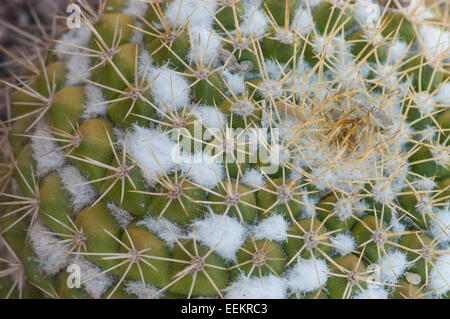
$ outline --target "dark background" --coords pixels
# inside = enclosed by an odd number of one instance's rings
[[[36,45],[42,49],[43,45],[19,32],[15,30],[16,28],[25,32],[29,35],[38,39],[44,39],[45,35],[52,36],[61,28],[56,26],[61,26],[66,7],[71,2],[68,0],[0,0],[0,79],[11,81],[11,74],[25,76],[27,71],[10,56],[12,55],[23,58],[25,56],[32,59],[36,56]],[[5,119],[6,88],[4,84],[0,83],[0,120]]]

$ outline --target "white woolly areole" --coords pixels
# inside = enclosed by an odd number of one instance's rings
[[[343,197],[345,198],[342,198],[338,199],[334,207],[334,213],[338,216],[340,220],[344,220],[352,216],[352,203],[350,199]]]
[[[306,205],[303,205],[302,210],[301,218],[303,219],[307,218],[311,218],[316,215],[316,208],[315,208],[318,201],[318,199],[313,198],[304,193],[300,196],[302,196],[302,202]]]
[[[397,80],[396,71],[396,67],[392,67],[394,66],[387,64],[383,64],[385,65],[377,65],[376,68],[376,73],[377,73],[376,77],[380,82],[384,82],[387,86],[393,86],[396,84]]]
[[[262,220],[259,224],[252,228],[252,232],[255,239],[259,240],[260,239],[267,239],[277,241],[283,241],[287,240],[287,232],[289,227],[288,223],[282,216],[277,214],[274,214]]]
[[[406,42],[400,40],[396,40],[391,43],[390,52],[390,62],[392,63],[399,61],[406,56],[405,52],[407,51],[408,46]]]
[[[445,104],[450,105],[450,82],[447,82],[441,86],[435,95],[435,98],[439,104]]]
[[[421,24],[418,29],[419,33],[422,38],[423,43],[425,47],[423,52],[431,59],[435,59],[439,60],[440,56],[448,55],[448,50],[450,46],[450,33],[442,28],[437,27],[432,25],[425,24]],[[449,59],[447,56],[447,60]]]
[[[148,4],[147,2],[140,0],[128,0],[127,4],[123,11],[121,11],[125,14],[134,18],[137,18],[137,14],[138,15],[144,16],[147,10]]]
[[[390,225],[394,225],[390,228],[392,232],[403,232],[406,230],[406,226],[401,222],[396,214],[392,214],[391,220],[389,224]],[[400,238],[394,236],[393,240],[396,241]]]
[[[351,236],[349,232],[344,233],[346,234],[338,234],[335,236],[330,238],[330,243],[340,248],[333,248],[339,255],[343,256],[347,255],[351,253],[351,250],[355,250],[356,246],[356,244],[355,239]]]
[[[259,186],[259,187],[263,187],[265,184],[265,179],[262,173],[256,169],[252,168],[253,169],[249,169],[244,172],[243,177],[241,181],[251,187],[255,188]]]
[[[224,290],[226,293],[225,298],[230,299],[286,299],[286,284],[282,279],[272,274],[262,277],[262,282],[258,276],[253,276],[248,279],[242,273],[239,278]]]
[[[202,26],[207,28],[211,26],[213,22],[213,17],[217,8],[216,1],[214,0],[176,0],[171,2],[167,8],[164,13],[166,19],[169,26],[172,28],[176,26],[183,26],[189,18],[189,22],[191,26]]]
[[[177,157],[177,162],[183,173],[188,173],[188,177],[194,182],[206,188],[211,189],[218,185],[220,181],[224,179],[225,173],[223,165],[215,161],[214,158],[202,152],[199,152],[194,154],[183,154],[179,157]]]
[[[371,0],[357,0],[352,11],[354,12],[358,20],[362,26],[372,27],[373,28],[376,24],[380,17],[381,11],[380,6],[376,4]]]
[[[68,261],[68,255],[69,251],[67,247],[64,247],[64,244],[58,243],[59,239],[57,237],[47,233],[51,231],[38,220],[32,227],[29,235],[31,244],[36,254],[40,266],[46,273],[53,274],[57,273],[58,271],[66,266]]]
[[[302,293],[310,292],[318,290],[321,286],[325,286],[328,276],[329,269],[326,263],[323,259],[306,259],[298,258],[297,262],[294,267],[288,270],[285,278],[287,285],[290,290]]]
[[[70,195],[71,204],[74,212],[77,213],[86,206],[94,201],[97,195],[92,185],[88,184],[81,185],[74,187],[69,187],[72,185],[76,185],[81,184],[87,182],[87,181],[81,174],[78,169],[70,165],[66,165],[58,170],[59,175],[61,179],[62,184],[66,187],[65,189]]]
[[[66,66],[67,72],[65,86],[72,86],[81,84],[85,83],[80,78],[90,78],[90,72],[89,70],[91,66],[91,61],[89,57],[85,56],[77,55],[72,55],[67,61]]]
[[[125,228],[129,225],[128,224],[134,220],[134,218],[130,213],[123,209],[117,206],[113,203],[108,201],[107,206],[107,207],[114,219],[120,227]]]
[[[95,299],[100,299],[106,291],[112,284],[114,281],[110,275],[106,273],[99,275],[97,275],[104,270],[81,256],[77,256],[72,262],[80,267],[81,281],[84,288],[89,295]]]
[[[433,238],[439,238],[439,241],[443,244],[450,242],[450,207],[448,206],[441,209],[435,209],[435,215],[432,221],[429,222],[431,223],[430,228],[431,233],[433,236]]]
[[[215,108],[214,107],[201,105],[201,106],[196,107],[195,111],[194,111],[198,119],[203,122],[203,123],[206,127],[207,128],[211,128],[219,129],[223,127],[225,123],[225,117],[223,113]]]
[[[372,193],[373,193],[375,201],[379,203],[385,203],[392,202],[392,201],[395,197],[394,191],[391,189],[391,185],[386,182],[382,181],[379,181],[374,185]]]
[[[302,35],[306,35],[311,29],[313,22],[311,18],[311,14],[307,11],[309,10],[304,8],[300,6],[299,6],[296,11],[292,24],[293,28],[298,31],[298,33]]]
[[[372,287],[364,289],[364,292],[360,290],[359,290],[353,298],[354,299],[388,299],[388,292],[384,289],[379,287],[375,288],[376,287]]]
[[[174,161],[179,153],[178,145],[170,139],[168,135],[163,135],[163,132],[159,129],[150,129],[141,127],[134,125],[132,130],[128,130],[126,133],[127,147],[128,154],[139,164],[143,175],[150,184],[156,183],[157,173],[161,174],[170,172],[174,166]]]
[[[430,290],[440,289],[433,293],[439,297],[449,292],[450,288],[450,254],[443,254],[439,256],[439,260],[434,261],[434,266],[430,273],[429,278],[429,286]],[[450,247],[447,247],[447,251],[450,248]]]
[[[311,172],[311,178],[314,185],[320,190],[324,190],[330,187],[330,186],[335,179],[332,172],[325,167],[317,167],[319,168],[314,168]]]
[[[100,87],[90,84],[85,85],[85,96],[86,98],[85,105],[82,116],[82,119],[88,119],[102,117],[106,116],[106,109],[108,105],[106,101],[102,91]]]
[[[430,147],[430,152],[432,153],[434,160],[438,165],[445,166],[450,160],[450,149],[447,145],[447,147],[440,145],[434,145],[431,149]]]
[[[281,95],[283,90],[282,91],[282,86],[280,83],[275,80],[269,79],[266,80],[261,82],[260,85],[260,91],[262,95],[266,98],[271,97],[277,97]]]
[[[161,297],[161,294],[157,294],[159,290],[159,289],[149,284],[145,284],[145,287],[142,282],[143,281],[129,281],[125,282],[125,289],[124,289],[128,294],[137,296],[139,300],[140,299],[147,299],[153,295],[153,299],[157,299]]]
[[[417,108],[422,116],[433,112],[435,108],[434,106],[433,99],[427,92],[420,92],[415,94],[415,100],[414,107]]]
[[[86,25],[84,25],[80,28],[76,28],[72,29],[66,33],[60,38],[60,42],[56,44],[55,49],[57,55],[59,59],[68,58],[73,55],[67,53],[73,53],[80,52],[80,49],[75,46],[85,47],[87,46],[92,33],[90,28]]]
[[[156,218],[150,216],[146,216],[141,222],[140,220],[137,224],[138,226],[142,225],[146,227],[150,231],[155,234],[163,240],[171,250],[176,242],[176,239],[187,239],[191,237],[187,232],[177,225],[169,221],[163,217],[157,222]]]
[[[188,58],[192,64],[196,60],[202,63],[202,65],[209,65],[211,61],[217,57],[217,50],[221,43],[221,39],[215,34],[213,30],[209,28],[205,28],[201,26],[193,26],[190,31],[191,40],[193,45],[192,46],[196,52],[190,52]],[[198,60],[201,56],[201,61]]]
[[[242,20],[240,27],[241,32],[246,36],[251,37],[256,37],[264,35],[266,32],[269,24],[267,18],[263,12],[255,7],[248,6],[245,11],[245,13],[241,16]]]
[[[58,147],[57,143],[51,139],[55,137],[48,132],[48,127],[42,124],[40,127],[35,130],[34,135],[31,139],[31,144],[33,152],[33,157],[36,162],[36,171],[38,176],[42,177],[46,175],[52,171],[62,166],[64,162],[63,151],[55,151]]]
[[[392,283],[396,283],[398,279],[405,271],[408,267],[408,261],[405,254],[397,250],[388,252],[387,256],[383,256],[380,263],[381,279],[383,282]]]
[[[235,260],[235,254],[246,238],[246,232],[244,227],[237,219],[227,216],[223,217],[222,215],[210,212],[210,213],[206,215],[204,219],[194,221],[192,225],[193,227],[195,239],[209,248],[211,248],[218,245],[214,251],[226,259],[231,260]]]
[[[155,99],[156,104],[163,113],[167,113],[167,107],[171,110],[184,107],[188,99],[188,87],[189,85],[186,79],[182,76],[171,71],[167,64],[160,68],[150,67],[147,72],[147,82],[152,84],[150,89]]]
[[[229,70],[225,69],[222,71],[222,75],[226,82],[229,89],[227,92],[231,95],[231,91],[234,95],[238,96],[242,94],[243,92],[243,87],[245,90],[245,84],[242,76],[239,72],[237,73],[231,73]]]
[[[61,42],[57,43],[55,48],[58,59],[65,59],[67,71],[65,85],[68,86],[77,85],[83,83],[83,81],[73,75],[85,78],[90,78],[90,72],[88,72],[90,66],[90,57],[83,55],[87,52],[79,47],[88,47],[88,43],[91,36],[91,29],[86,25],[84,25],[80,28],[72,29],[63,35],[60,40]]]
[[[321,0],[300,0],[299,2],[302,6],[306,8],[308,3],[308,6],[312,9],[317,6],[323,1]]]

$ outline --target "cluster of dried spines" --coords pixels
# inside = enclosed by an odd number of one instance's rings
[[[17,91],[10,98],[7,122],[1,123],[0,206],[1,235],[0,288],[1,297],[106,298],[266,297],[279,298],[375,298],[448,297],[450,276],[449,251],[449,137],[450,110],[448,3],[417,1],[224,0],[220,1],[184,0],[150,1],[102,0],[95,9],[80,0],[83,11],[81,28],[68,31],[47,54],[38,53],[37,65],[29,65],[30,70],[39,70],[38,76],[3,83]],[[80,267],[80,288],[70,288],[69,264]]]

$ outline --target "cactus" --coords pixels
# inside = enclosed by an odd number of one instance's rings
[[[448,2],[415,1],[331,0],[167,0],[163,1],[101,0],[95,8],[80,0],[81,27],[68,30],[51,44],[49,52],[39,52],[34,74],[1,83],[14,90],[8,101],[8,119],[1,124],[0,157],[0,296],[6,298],[311,298],[446,298],[450,296],[449,235],[449,141],[450,71]]]

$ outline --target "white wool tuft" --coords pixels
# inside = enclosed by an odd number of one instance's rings
[[[189,90],[188,87],[189,85],[186,79],[182,76],[171,71],[170,70],[167,64],[160,68],[150,67],[147,72],[147,82],[152,84],[150,89],[155,99],[157,105],[163,113],[167,113],[167,108],[172,109],[179,109],[184,107],[188,99]]]
[[[183,26],[189,17],[191,27],[192,26],[201,26],[207,28],[211,26],[214,20],[213,17],[217,8],[216,1],[212,0],[173,0],[169,5],[165,11],[164,14],[168,23],[170,27]]]
[[[82,284],[89,295],[95,299],[100,299],[106,291],[114,282],[111,276],[105,273],[100,275],[97,275],[103,271],[103,270],[99,267],[81,256],[77,256],[72,262],[80,267],[81,279]]]
[[[280,215],[274,214],[262,220],[259,224],[252,228],[252,232],[256,240],[257,239],[267,239],[277,241],[283,241],[287,240],[287,232],[289,227],[288,222]]]
[[[383,256],[380,263],[381,279],[383,282],[392,283],[396,283],[398,279],[405,271],[408,267],[408,261],[405,254],[397,250],[388,252],[387,256]]]
[[[265,67],[266,72],[267,70],[267,76],[268,74],[269,78],[274,79],[278,78],[281,75],[282,69],[281,69],[279,64],[273,59],[267,59],[264,61]]]
[[[40,267],[46,272],[50,274],[54,274],[67,265],[69,251],[65,245],[57,242],[62,240],[57,238],[57,237],[47,233],[51,231],[38,220],[32,227],[30,233],[30,240],[39,262]]]
[[[392,42],[391,46],[390,61],[392,62],[396,62],[401,60],[402,54],[404,59],[407,55],[408,54],[404,54],[407,49],[408,46],[406,42],[398,40],[396,40]]]
[[[398,221],[398,216],[397,218],[396,214],[392,214],[391,220],[389,224],[390,225],[394,225],[390,228],[392,232],[403,232],[406,230],[406,226],[400,221]],[[398,240],[398,237],[392,239],[395,240],[393,241]]]
[[[307,218],[311,218],[316,215],[316,208],[315,208],[318,201],[318,200],[312,197],[308,196],[309,195],[304,193],[300,196],[302,196],[302,202],[306,204],[302,207],[302,211],[301,218],[303,219]]]
[[[439,241],[444,244],[450,242],[450,207],[448,206],[441,209],[436,210],[435,216],[431,222],[430,229],[432,234],[434,238],[439,238]]]
[[[195,111],[194,111],[198,119],[203,122],[207,129],[208,128],[215,129],[219,129],[223,127],[225,123],[225,117],[223,113],[215,108],[210,106],[202,106],[204,105],[196,107]]]
[[[91,29],[86,25],[84,25],[80,28],[76,28],[72,29],[63,35],[60,40],[61,42],[56,44],[55,49],[57,55],[59,59],[70,57],[72,55],[68,55],[67,52],[74,53],[81,51],[74,46],[86,47],[91,37]],[[64,51],[67,53],[59,52],[59,51]]]
[[[173,169],[174,165],[174,161],[179,153],[178,145],[170,139],[168,135],[161,135],[164,133],[159,129],[150,129],[141,127],[134,125],[132,130],[128,130],[126,133],[127,145],[128,154],[137,162],[142,170],[142,174],[147,180],[151,184],[155,183],[157,178],[157,173],[162,174],[165,172],[167,173]]]
[[[391,86],[395,85],[397,81],[396,70],[396,68],[391,65],[387,64],[383,64],[385,65],[380,65],[376,66],[377,79],[381,82],[387,83],[386,84],[386,85]]]
[[[364,216],[367,212],[368,208],[368,205],[362,201],[358,201],[354,203],[353,204],[353,208],[356,213],[357,216],[360,217]]]
[[[265,179],[262,173],[256,169],[252,168],[245,171],[243,175],[242,182],[253,188],[255,188],[259,186],[261,187],[265,185]]]
[[[416,107],[419,111],[422,116],[427,115],[435,110],[435,109],[432,97],[426,92],[420,92],[415,94],[415,100],[414,107]]]
[[[137,14],[141,15],[139,16],[144,16],[147,10],[148,4],[147,2],[140,0],[128,0],[127,4],[123,11],[123,13],[134,18],[137,18]]]
[[[31,138],[31,144],[33,152],[33,157],[36,162],[36,171],[38,176],[42,177],[46,175],[52,171],[62,166],[64,159],[62,151],[55,151],[58,147],[56,142],[46,138],[54,138],[54,136],[48,132],[48,127],[44,125],[40,125],[40,128],[35,129],[34,135],[35,137]]]
[[[215,161],[214,158],[202,152],[199,152],[192,155],[190,154],[185,154],[181,155],[177,161],[180,165],[183,173],[188,173],[188,177],[194,182],[200,185],[209,189],[212,189],[219,184],[220,181],[224,179],[225,173],[223,165]]]
[[[352,204],[350,199],[344,197],[339,199],[338,200],[334,207],[334,213],[338,216],[340,220],[344,220],[352,216]]]
[[[154,295],[156,296],[152,297],[157,299],[157,298],[161,297],[161,294],[155,295],[158,291],[160,290],[155,287],[149,284],[145,284],[145,286],[144,287],[142,281],[129,281],[125,282],[125,289],[124,289],[128,294],[137,296],[139,300],[140,299],[147,299]]]
[[[87,84],[85,87],[86,105],[83,111],[82,119],[88,119],[100,117],[104,117],[106,114],[106,109],[109,103],[105,103],[106,101],[101,88],[95,85]]]
[[[356,243],[354,239],[349,232],[344,233],[346,234],[339,234],[335,236],[330,238],[330,242],[334,245],[339,247],[341,248],[334,248],[335,251],[342,256],[343,256],[347,255],[351,253],[351,250],[355,250],[356,246]]]
[[[447,60],[448,58],[448,49],[450,46],[450,31],[445,31],[441,28],[426,24],[419,25],[419,33],[422,38],[423,42],[425,46],[424,51],[431,59],[435,59],[439,60],[440,56],[445,56],[447,53]]]
[[[225,68],[222,72],[223,77],[226,81],[227,85],[234,95],[238,96],[242,94],[243,92],[243,86],[245,90],[245,84],[244,86],[242,85],[244,81],[242,77],[241,73],[232,73],[226,69]],[[231,96],[231,91],[230,94]]]
[[[138,77],[142,79],[143,78],[148,78],[147,76],[148,74],[154,66],[152,66],[151,56],[147,50],[142,49],[142,51],[138,59]]]
[[[379,203],[383,203],[392,202],[392,201],[395,197],[394,191],[391,189],[391,185],[383,181],[379,181],[374,185],[373,190],[374,197],[375,201]]]
[[[238,279],[225,289],[226,293],[225,298],[230,299],[286,299],[286,285],[284,281],[278,277],[272,274],[262,277],[262,284],[260,278],[256,276],[252,276],[247,281],[245,276],[242,273]]]
[[[312,9],[317,6],[323,1],[321,0],[300,0],[299,2],[302,6],[306,8],[308,3],[308,6]]]
[[[435,99],[437,99],[439,104],[445,104],[450,105],[450,82],[447,82],[441,86],[437,92],[435,96]]]
[[[357,0],[355,4],[355,8],[352,10],[355,14],[359,22],[364,26],[374,27],[379,19],[381,12],[379,4],[375,4],[370,0]]]
[[[79,79],[79,77],[86,78],[90,78],[90,72],[89,70],[91,66],[90,58],[85,56],[73,55],[68,60],[66,64],[67,72],[65,86],[72,86],[76,85],[83,84],[83,80]]]
[[[268,79],[269,80],[262,81],[260,84],[260,92],[265,98],[272,97],[277,97],[281,95],[283,91],[282,85],[278,82],[276,80]]]
[[[292,27],[296,30],[297,30],[299,34],[304,35],[305,35],[310,31],[313,24],[310,13],[309,14],[308,9],[302,8],[304,7],[299,6],[296,12],[292,23]]]
[[[80,28],[72,29],[63,35],[60,40],[61,42],[56,44],[55,51],[65,51],[56,53],[59,59],[66,59],[66,66],[67,70],[66,81],[66,86],[77,85],[82,83],[82,81],[72,75],[73,74],[80,77],[89,78],[90,74],[88,71],[90,67],[90,57],[76,53],[86,53],[86,51],[79,48],[80,47],[88,47],[88,42],[91,37],[91,29],[86,25],[84,25]]]
[[[434,145],[430,150],[433,156],[434,160],[437,164],[442,166],[446,166],[450,159],[450,150],[448,147],[439,145]]]
[[[195,239],[209,248],[211,248],[218,244],[218,245],[214,251],[224,258],[230,260],[235,260],[235,254],[246,238],[246,232],[244,227],[237,219],[210,212],[204,219],[194,221],[192,225]]]
[[[443,295],[448,293],[450,289],[450,254],[443,254],[439,256],[439,260],[434,261],[434,266],[430,273],[429,278],[429,286],[430,290],[440,289],[434,293],[439,297]],[[447,251],[449,248],[447,246]]]
[[[107,202],[107,207],[114,219],[120,227],[125,228],[129,225],[128,224],[134,220],[134,218],[130,213],[123,209],[117,206],[111,202]]]
[[[241,16],[242,20],[240,27],[241,33],[249,37],[257,37],[261,36],[265,34],[269,25],[269,22],[263,11],[254,7],[248,6],[245,11],[245,13]]]
[[[335,179],[335,178],[331,170],[330,170],[325,167],[317,167],[319,168],[314,168],[311,172],[311,178],[313,183],[319,190],[323,190],[328,189]]]
[[[81,185],[77,187],[68,187],[69,186],[84,183],[87,181],[81,174],[78,169],[70,165],[66,165],[58,170],[61,180],[62,184],[67,187],[66,191],[70,194],[71,204],[73,209],[75,213],[77,213],[86,206],[95,200],[96,196],[96,193],[92,185],[90,184]]]
[[[286,282],[289,289],[296,292],[303,293],[315,291],[325,286],[329,275],[328,274],[329,270],[326,262],[322,259],[303,259],[299,257],[295,266],[288,270],[285,277]]]
[[[217,53],[218,47],[220,46],[221,40],[214,32],[212,29],[201,27],[203,26],[193,26],[190,31],[192,46],[195,50],[195,53],[190,51],[188,58],[193,64],[197,60],[203,65],[209,65],[213,59],[217,58],[218,54]],[[199,60],[201,56],[202,60],[200,62]]]
[[[364,289],[364,292],[360,290],[357,293],[353,298],[356,299],[388,299],[388,292],[384,289],[380,287],[376,287],[371,288],[368,288]]]
[[[177,225],[171,222],[164,218],[162,218],[157,222],[156,218],[148,216],[142,220],[137,223],[138,226],[142,225],[146,227],[150,231],[155,234],[159,237],[168,245],[171,250],[176,242],[176,239],[187,239],[191,237],[187,232]]]

